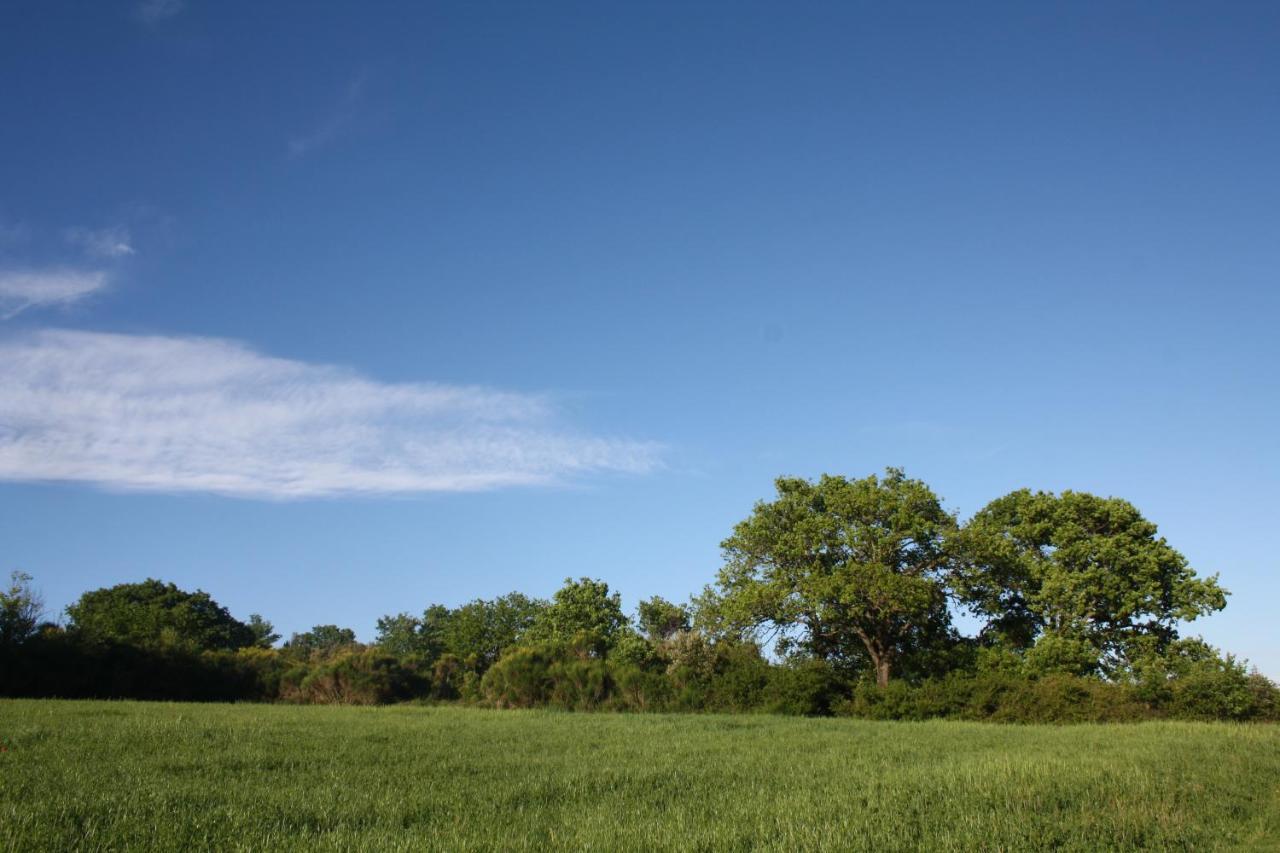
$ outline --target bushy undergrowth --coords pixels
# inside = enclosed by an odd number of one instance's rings
[[[1077,675],[963,671],[914,683],[895,681],[883,689],[863,680],[849,682],[819,660],[772,665],[750,644],[711,644],[685,637],[672,644],[654,668],[593,657],[573,647],[528,647],[509,652],[485,675],[475,702],[499,708],[554,708],[564,710],[763,712],[813,716],[838,715],[873,719],[918,720],[941,718],[1017,723],[1126,722],[1159,719],[1270,721],[1280,718],[1280,690],[1267,679],[1227,660],[1204,661],[1178,674],[1158,673],[1159,681],[1111,681]]]
[[[694,712],[748,712],[816,716],[836,715],[885,720],[959,719],[1017,723],[1125,722],[1159,719],[1270,721],[1280,719],[1280,688],[1231,659],[1208,653],[1202,645],[1115,679],[1057,673],[1038,674],[997,655],[978,656],[977,666],[915,681],[897,680],[882,688],[866,680],[843,675],[821,660],[768,661],[753,643],[710,640],[695,632],[681,632],[659,643],[624,644],[602,655],[593,639],[513,647],[482,672],[476,663],[445,654],[435,659],[391,656],[376,646],[349,645],[321,652],[255,648],[208,652],[83,643],[58,633],[31,639],[18,654],[0,655],[0,692],[9,696],[271,702],[368,705],[413,701],[454,701],[497,708],[547,708],[571,711]]]

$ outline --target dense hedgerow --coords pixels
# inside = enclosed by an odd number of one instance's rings
[[[476,702],[500,708],[546,707],[567,710],[762,712],[815,716],[835,714],[873,719],[919,720],[941,718],[1019,723],[1126,722],[1156,719],[1267,721],[1279,719],[1280,689],[1262,676],[1228,660],[1206,662],[1175,677],[1164,676],[1160,685],[1135,681],[1116,681],[1059,673],[1040,676],[1002,672],[958,672],[912,684],[899,680],[881,688],[866,680],[849,683],[822,661],[770,663],[750,644],[706,644],[692,655],[687,647],[699,641],[685,637],[668,655],[665,669],[654,670],[592,657],[573,647],[530,647],[513,650],[485,674]]]
[[[86,644],[52,631],[26,642],[21,653],[0,655],[0,693],[13,696],[77,698],[128,698],[194,701],[277,701],[312,704],[383,704],[407,701],[455,701],[498,708],[549,708],[578,711],[689,712],[760,712],[810,716],[839,715],[876,719],[919,720],[941,718],[1003,722],[1123,722],[1157,719],[1268,721],[1280,719],[1280,688],[1227,657],[1202,657],[1121,680],[1057,673],[1038,675],[1021,671],[963,670],[911,683],[901,679],[881,688],[866,679],[849,679],[821,660],[770,662],[753,643],[710,641],[695,632],[684,632],[652,646],[647,657],[637,662],[635,653],[599,656],[588,644],[541,644],[511,648],[480,676],[454,655],[433,660],[390,656],[376,647],[351,645],[324,653],[292,654],[288,650],[249,648],[233,651],[146,650],[118,644]]]
[[[374,644],[360,644],[353,629],[327,623],[293,635],[280,647],[272,624],[257,614],[242,623],[206,593],[152,579],[89,591],[67,609],[65,626],[38,623],[42,607],[27,575],[16,571],[0,594],[0,696],[249,701],[370,705],[411,701],[587,711],[759,712],[915,720],[946,718],[1011,722],[1129,721],[1162,718],[1246,721],[1280,718],[1280,688],[1232,657],[1178,631],[1187,622],[1225,607],[1227,595],[1215,576],[1201,577],[1131,503],[1085,493],[1017,491],[991,502],[962,525],[927,484],[889,468],[882,477],[779,478],[775,500],[761,501],[722,544],[725,561],[714,582],[686,606],[655,597],[640,602],[634,620],[624,614],[620,595],[599,579],[569,577],[548,601],[518,593],[382,617]],[[972,636],[961,636],[952,619],[965,610],[982,624]]]

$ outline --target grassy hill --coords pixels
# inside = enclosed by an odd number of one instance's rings
[[[917,850],[1280,849],[1280,727],[1179,723],[1045,727],[938,722],[897,723],[757,716],[591,715],[396,706],[377,708],[7,700],[0,710],[0,849],[216,848],[375,849],[838,849]]]

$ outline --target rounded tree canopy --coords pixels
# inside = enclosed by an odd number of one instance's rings
[[[1183,556],[1158,535],[1157,527],[1125,500],[1069,491],[1058,494],[1023,489],[991,502],[967,523],[962,539],[964,559],[956,576],[956,594],[976,612],[989,618],[987,633],[1012,646],[1026,648],[1046,637],[1057,648],[1089,646],[1103,671],[1124,659],[1133,646],[1166,645],[1177,638],[1176,624],[1224,608],[1226,594],[1215,576],[1200,579]]]
[[[948,629],[944,580],[950,563],[945,539],[956,529],[956,522],[926,483],[906,477],[901,469],[889,468],[884,475],[855,479],[825,475],[816,482],[797,478],[778,478],[776,500],[759,503],[722,544],[725,560],[715,588],[702,598],[700,620],[750,630],[766,627],[783,635],[799,634],[799,644],[810,654],[855,668],[869,658],[880,684],[887,683],[892,668],[924,640]]]
[[[147,578],[144,582],[122,584],[85,593],[78,601],[68,607],[69,629],[90,642],[112,642],[147,648],[180,648],[193,651],[214,650],[232,650],[253,645],[256,639],[254,632],[249,626],[233,618],[229,612],[203,591],[187,592],[173,584]]]

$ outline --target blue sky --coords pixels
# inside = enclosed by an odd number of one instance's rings
[[[377,616],[514,590],[548,596],[567,575],[604,577],[630,606],[651,593],[681,600],[713,579],[722,539],[781,474],[861,476],[894,464],[929,482],[963,518],[1012,488],[1081,489],[1132,499],[1203,574],[1217,572],[1233,594],[1228,609],[1192,629],[1280,677],[1275,545],[1280,295],[1280,9],[1273,4],[767,4],[213,3],[206,0],[80,3],[18,0],[0,14],[0,562],[31,573],[55,612],[87,589],[152,576],[207,590],[239,616],[261,611],[285,633],[335,621],[370,639]]]

